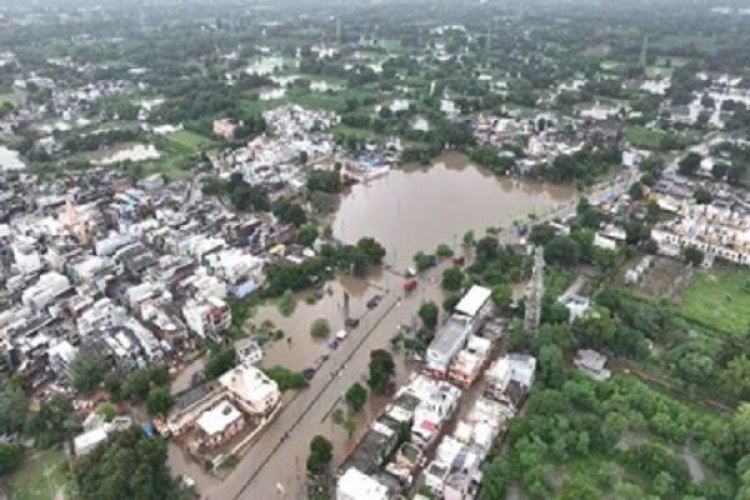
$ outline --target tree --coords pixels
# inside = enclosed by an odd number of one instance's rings
[[[437,256],[441,258],[449,258],[453,256],[454,252],[450,246],[446,244],[441,244],[437,247],[436,254]]]
[[[338,194],[341,190],[342,186],[340,173],[336,171],[313,170],[308,174],[307,183],[307,188],[309,192],[313,192],[318,191],[330,194]]]
[[[312,323],[311,328],[311,335],[316,338],[323,338],[327,337],[330,333],[331,329],[329,323],[326,319],[322,318],[318,318]]]
[[[581,256],[581,250],[580,246],[576,241],[569,237],[563,236],[557,236],[544,247],[544,255],[546,262],[552,265],[559,265],[565,267],[573,266],[579,263]]]
[[[167,415],[173,403],[173,399],[168,388],[163,386],[152,388],[147,399],[147,408],[150,415]]]
[[[713,201],[713,196],[710,191],[703,188],[699,188],[694,192],[693,196],[697,204],[701,204],[704,205],[709,204]]]
[[[291,224],[298,227],[302,225],[308,220],[304,210],[301,205],[285,200],[281,200],[274,205],[273,212],[283,224]]]
[[[359,382],[355,382],[345,393],[345,401],[351,412],[359,412],[363,407],[367,399],[367,391]]]
[[[322,436],[317,435],[311,440],[310,449],[306,465],[308,473],[314,476],[319,476],[328,470],[333,456],[332,453],[332,444]]]
[[[512,303],[512,293],[510,287],[506,284],[501,284],[496,286],[492,290],[492,300],[496,307],[500,310],[505,310],[509,309]]]
[[[117,413],[116,407],[112,403],[108,402],[101,402],[97,407],[95,411],[97,415],[101,416],[105,422],[110,422],[116,417]]]
[[[185,493],[171,476],[167,464],[167,446],[165,441],[146,437],[139,427],[132,428],[114,434],[105,442],[86,455],[79,458],[73,473],[77,488],[76,497],[82,500],[96,500],[107,498],[112,500],[145,499],[154,500],[158,499],[175,500],[187,498]]]
[[[469,247],[473,245],[475,240],[474,232],[470,230],[465,233],[462,238],[463,245],[466,247]]]
[[[542,224],[538,224],[532,227],[529,235],[528,240],[535,245],[545,245],[555,238],[557,232],[555,228],[549,224],[544,223]]]
[[[387,350],[372,350],[370,354],[368,385],[374,394],[385,394],[389,386],[391,378],[395,373],[395,364],[391,355]]]
[[[423,324],[427,329],[432,330],[436,328],[438,322],[439,314],[439,310],[437,305],[433,302],[429,301],[422,304],[419,309],[418,314]]]
[[[314,224],[309,223],[302,225],[297,234],[297,243],[303,246],[308,247],[312,246],[315,241],[318,237],[318,229]]]
[[[128,399],[134,402],[143,401],[147,398],[150,388],[151,382],[149,370],[142,369],[131,373],[126,381],[123,391],[123,396]]]
[[[721,373],[721,379],[723,384],[734,397],[739,400],[746,400],[750,399],[750,359],[744,354],[740,354],[732,359]]]
[[[277,306],[280,314],[284,317],[289,317],[293,314],[296,309],[296,300],[292,291],[288,289],[284,293],[277,303]]]
[[[78,355],[71,364],[70,368],[72,384],[77,393],[82,394],[88,393],[99,387],[103,381],[107,371],[106,363],[102,357],[86,355]]]
[[[276,382],[280,391],[284,392],[288,390],[300,390],[308,387],[309,383],[302,373],[291,371],[283,367],[277,365],[263,370],[266,375],[272,380]]]
[[[451,267],[444,270],[442,277],[441,285],[444,290],[452,291],[456,291],[460,290],[464,279],[464,275],[461,269],[457,267]]]
[[[13,434],[22,430],[26,419],[27,410],[26,397],[23,391],[16,387],[7,383],[0,393],[0,434]]]
[[[634,182],[629,189],[629,193],[631,200],[635,201],[639,201],[643,199],[645,195],[644,191],[643,186],[640,182]]]
[[[370,237],[364,237],[359,239],[356,246],[359,251],[363,253],[367,260],[367,265],[380,265],[382,262],[386,254],[385,248],[376,240]]]
[[[702,156],[699,154],[691,152],[684,158],[679,162],[678,167],[678,173],[682,175],[688,176],[692,176],[696,174],[700,167],[702,160]]]
[[[209,352],[208,359],[204,369],[204,373],[207,380],[213,380],[219,377],[236,365],[236,350],[232,347],[228,347],[214,346]]]
[[[72,403],[70,399],[62,395],[54,395],[42,403],[40,410],[31,421],[29,428],[31,434],[35,439],[35,444],[43,449],[51,446],[64,440],[70,439],[80,431],[80,425],[74,417],[74,411]]]
[[[596,487],[587,477],[580,475],[576,475],[566,479],[556,497],[556,500],[597,500],[602,498],[602,493]]]
[[[723,179],[727,174],[729,170],[729,166],[727,164],[719,162],[713,164],[711,172],[713,177],[717,180]]]
[[[562,352],[558,346],[549,344],[542,347],[539,352],[539,369],[540,375],[539,379],[546,387],[560,387],[564,381],[564,368]]]
[[[0,443],[0,477],[6,476],[16,470],[20,466],[23,461],[24,455],[24,450],[23,445],[11,443]]]
[[[698,266],[702,263],[704,258],[704,254],[701,250],[696,247],[691,245],[684,248],[683,252],[683,256],[687,262],[693,264],[694,266]]]

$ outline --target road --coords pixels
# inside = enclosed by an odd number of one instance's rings
[[[371,350],[388,347],[390,339],[401,324],[411,324],[422,301],[431,300],[441,304],[443,297],[438,278],[449,261],[421,275],[418,290],[404,298],[398,283],[386,293],[379,307],[365,316],[360,324],[338,350],[334,351],[312,381],[309,388],[299,393],[282,411],[224,481],[206,477],[196,477],[197,467],[184,466],[192,472],[202,498],[214,500],[243,499],[304,498],[305,463],[310,440],[316,434],[337,437],[340,445],[343,430],[326,418],[343,394],[353,382],[360,380],[365,376]],[[600,185],[586,195],[594,203],[625,193],[636,176],[631,173],[618,180]],[[538,217],[535,221],[544,221],[568,216],[575,213],[576,202],[570,202]],[[340,463],[344,457],[343,446],[335,446],[334,464]],[[517,237],[512,231],[504,231],[502,238],[508,244]],[[399,378],[402,382],[408,374],[399,372]],[[359,426],[358,435],[363,434],[365,426]]]
[[[401,324],[410,324],[420,304],[427,299],[442,303],[443,294],[439,287],[437,278],[448,262],[421,276],[419,288],[405,299],[399,287],[395,287],[385,295],[379,307],[365,316],[360,324],[331,356],[311,382],[310,386],[289,403],[266,430],[260,439],[241,460],[229,476],[223,481],[194,477],[201,497],[207,499],[247,499],[304,498],[305,463],[310,440],[316,434],[341,437],[345,431],[325,418],[351,384],[365,376],[371,350],[388,347],[390,340]],[[342,445],[335,448],[334,462],[338,463],[344,458]],[[399,380],[404,380],[407,373],[398,373]],[[359,434],[366,429],[360,426]]]

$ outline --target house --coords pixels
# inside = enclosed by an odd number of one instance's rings
[[[602,381],[607,379],[611,376],[611,372],[605,368],[607,361],[607,357],[596,351],[588,349],[581,349],[577,351],[574,361],[574,365],[582,371],[596,380]]]
[[[261,370],[254,367],[238,366],[227,372],[219,378],[220,385],[233,395],[237,404],[243,411],[256,416],[268,416],[277,408],[280,402],[281,394],[276,383],[265,375]]]
[[[446,377],[452,360],[465,345],[469,335],[477,332],[485,319],[492,311],[491,291],[487,288],[476,285],[475,284],[457,304],[451,317],[437,332],[426,353],[426,370],[432,376],[439,379]]]
[[[533,384],[536,366],[536,359],[531,356],[519,354],[508,354],[496,360],[485,372],[485,396],[508,405],[514,414],[525,395]]]
[[[336,500],[388,500],[392,498],[388,487],[372,477],[359,471],[355,467],[351,467],[337,480],[336,493]]]
[[[196,425],[203,434],[202,444],[210,448],[217,446],[239,433],[245,427],[245,421],[241,412],[229,401],[223,401],[213,408],[203,413],[196,421]]]
[[[190,330],[202,339],[206,339],[217,338],[231,327],[232,317],[230,308],[224,300],[214,296],[210,296],[202,299],[189,299],[182,308],[182,312],[187,326]]]
[[[572,322],[579,318],[582,318],[591,307],[591,302],[588,298],[575,294],[565,294],[558,298],[559,303],[567,308],[569,312],[569,321]]]
[[[236,131],[243,124],[240,122],[238,123],[232,120],[228,119],[221,119],[213,121],[213,133],[218,136],[230,141],[234,139]]]

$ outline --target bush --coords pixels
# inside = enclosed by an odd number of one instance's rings
[[[346,391],[345,400],[347,405],[352,412],[359,412],[363,407],[367,399],[367,391],[360,383],[356,382]]]
[[[264,373],[271,379],[275,381],[279,387],[279,390],[283,392],[289,390],[298,390],[306,388],[310,385],[302,373],[294,372],[280,366],[275,366],[264,370]]]
[[[318,318],[312,323],[311,328],[311,335],[316,338],[323,338],[327,337],[330,333],[331,329],[329,323],[326,319],[322,318]]]

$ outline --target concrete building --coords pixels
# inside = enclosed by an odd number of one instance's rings
[[[391,497],[388,487],[382,484],[370,476],[362,473],[354,467],[350,467],[339,479],[336,488],[336,500],[389,500]]]
[[[477,332],[481,326],[483,321],[492,311],[491,290],[480,286],[474,285],[459,302],[454,309],[454,313],[445,324],[441,326],[427,350],[426,355],[426,371],[432,376],[438,378],[446,378],[452,360],[464,347],[470,335]]]
[[[600,381],[606,380],[611,376],[611,372],[605,368],[607,361],[607,357],[596,351],[588,349],[582,349],[577,351],[574,361],[574,365],[589,376]]]

